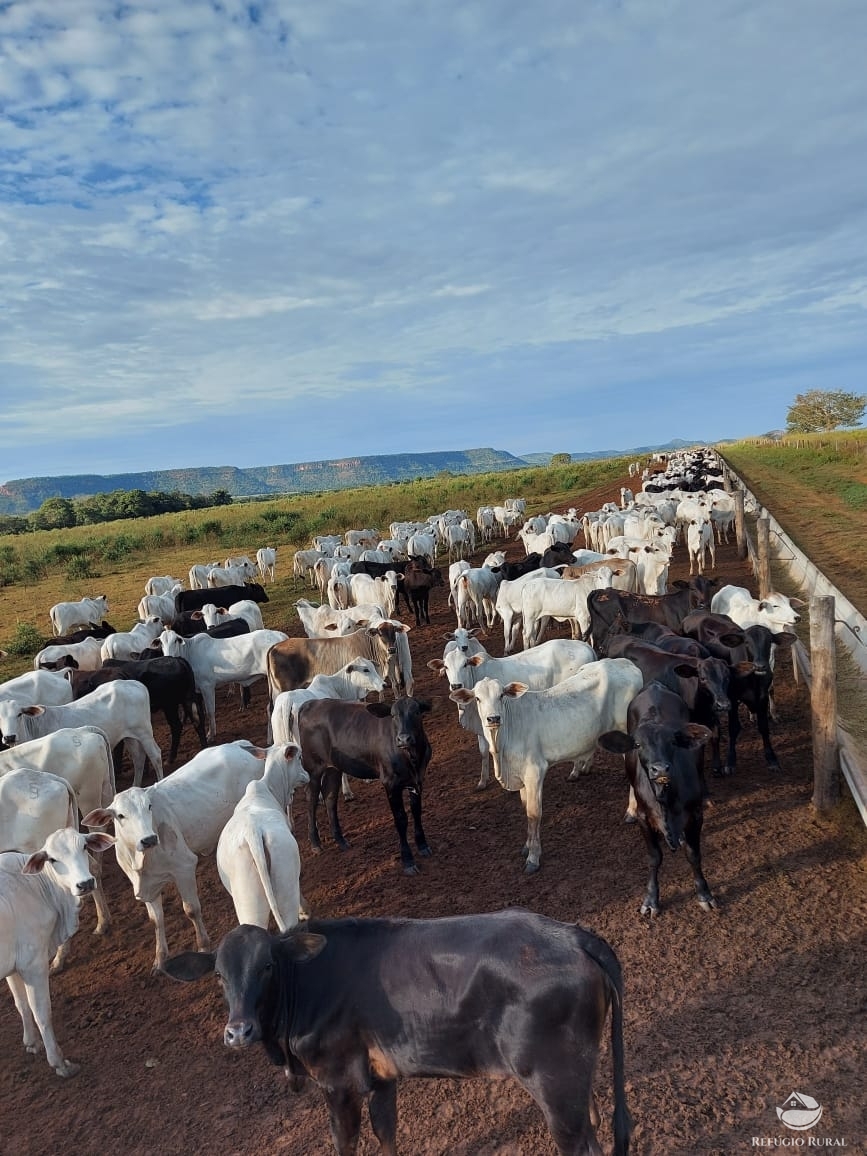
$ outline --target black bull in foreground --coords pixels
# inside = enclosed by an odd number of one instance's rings
[[[587,930],[513,908],[499,912],[428,920],[394,919],[316,920],[279,936],[246,924],[229,931],[216,953],[188,952],[166,961],[167,973],[185,982],[215,971],[221,981],[230,1014],[224,1032],[225,1045],[239,1049],[261,1041],[273,1063],[283,1066],[297,1091],[304,1076],[315,1080],[325,1096],[335,1148],[339,1156],[353,1156],[358,1145],[363,1101],[367,1098],[371,1125],[385,1156],[396,1156],[398,1077],[515,1077],[539,1105],[562,1156],[599,1156],[592,1084],[607,1014],[610,1006],[614,1086],[614,1154],[627,1156],[631,1124],[625,1101],[622,1026],[622,984],[619,962],[607,943]]]

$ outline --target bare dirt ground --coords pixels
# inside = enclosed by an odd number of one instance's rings
[[[523,876],[520,850],[527,830],[520,800],[495,784],[476,794],[479,760],[475,737],[460,730],[445,686],[424,665],[442,654],[443,634],[455,625],[443,591],[435,591],[431,625],[411,631],[416,695],[434,701],[426,723],[434,753],[425,790],[425,827],[434,851],[416,878],[401,874],[391,816],[378,786],[358,784],[356,803],[340,806],[350,850],[340,854],[323,831],[323,855],[310,856],[298,799],[297,820],[305,894],[317,916],[434,916],[523,906],[565,921],[578,921],[609,940],[623,964],[628,1102],[635,1121],[632,1152],[645,1156],[754,1152],[757,1138],[805,1139],[783,1127],[774,1111],[793,1090],[816,1097],[824,1112],[810,1139],[844,1139],[850,1153],[867,1150],[864,1110],[867,909],[864,829],[848,795],[832,818],[820,819],[810,807],[812,765],[808,699],[785,661],[778,666],[774,741],[783,770],[768,772],[753,724],[744,725],[736,777],[712,781],[703,845],[705,872],[720,908],[705,914],[695,901],[691,873],[682,854],[666,854],[661,875],[663,913],[654,923],[638,914],[647,872],[639,830],[623,823],[627,791],[620,759],[599,753],[590,774],[569,784],[565,765],[549,770],[544,793],[542,870],[532,878]],[[80,1075],[66,1082],[21,1047],[20,1022],[8,994],[0,999],[0,1151],[21,1156],[188,1153],[324,1155],[332,1152],[324,1108],[316,1087],[290,1096],[284,1078],[259,1049],[235,1055],[221,1045],[224,1008],[215,980],[187,987],[150,972],[155,941],[145,913],[109,852],[104,870],[115,925],[109,939],[96,939],[93,906],[85,904],[67,970],[52,981],[55,1026],[66,1055],[82,1063]],[[404,1081],[399,1092],[400,1151],[458,1156],[545,1156],[556,1152],[535,1104],[512,1082]],[[234,924],[232,907],[210,858],[199,865],[199,886],[206,923],[215,941]],[[265,741],[265,695],[258,691],[246,715],[227,702],[219,713],[219,739]],[[193,933],[173,890],[165,895],[170,949],[193,947]],[[607,1046],[597,1079],[603,1148],[610,1152],[611,1079]],[[720,581],[755,587],[732,545],[717,552]],[[360,1153],[379,1150],[365,1119]],[[582,498],[584,509],[614,496],[610,488]],[[181,760],[196,753],[195,737],[185,731]],[[492,653],[502,654],[502,636],[495,633],[486,642]],[[157,737],[166,752],[168,733],[157,724]],[[682,559],[670,576],[686,576]],[[126,767],[118,787],[131,785]]]

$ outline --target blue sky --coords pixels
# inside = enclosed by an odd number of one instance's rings
[[[627,448],[677,438],[744,436],[783,426],[794,394],[813,387],[867,392],[867,6],[859,0],[478,0],[265,0],[243,4],[228,0],[0,0],[0,478],[229,464],[247,466],[364,454],[492,446],[515,453]]]

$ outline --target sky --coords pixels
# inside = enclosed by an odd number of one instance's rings
[[[0,479],[215,465],[255,466],[359,455],[492,446],[515,454],[623,449],[669,441],[749,436],[784,427],[795,394],[814,388],[867,392],[867,5],[857,0],[257,0],[0,0]]]

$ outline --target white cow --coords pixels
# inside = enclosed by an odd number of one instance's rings
[[[58,1075],[69,1078],[79,1070],[79,1066],[63,1057],[53,1029],[49,982],[49,963],[77,930],[81,897],[95,888],[87,853],[97,855],[115,843],[110,836],[99,833],[85,835],[72,828],[64,828],[50,834],[41,847],[31,855],[13,852],[0,855],[0,976],[6,978],[23,1025],[23,1043],[26,1050],[35,1054],[44,1048],[48,1062]]]
[[[72,701],[72,688],[64,672],[39,669],[0,683],[0,699],[16,699],[52,705],[62,705]]]
[[[467,637],[467,650],[461,644],[464,639],[449,641],[442,660],[429,660],[428,667],[448,679],[451,692],[462,688],[470,690],[484,678],[495,678],[504,685],[518,680],[532,690],[546,689],[570,677],[589,662],[596,661],[596,655],[592,647],[582,641],[554,639],[519,654],[500,658],[493,657],[475,640],[471,653]],[[482,769],[477,789],[484,789],[489,783],[490,751],[474,703],[466,705],[458,704],[459,719],[463,728],[477,734],[482,761]]]
[[[137,614],[140,621],[145,621],[156,616],[166,625],[171,625],[176,616],[175,594],[183,588],[179,584],[174,592],[153,595],[148,593],[140,601],[137,608]]]
[[[531,571],[514,580],[505,580],[500,583],[495,602],[496,611],[503,623],[504,633],[504,654],[511,654],[516,642],[522,614],[522,593],[525,585],[540,578],[561,579],[558,569],[547,567]]]
[[[458,624],[468,626],[473,618],[480,628],[493,626],[496,616],[496,601],[499,588],[502,581],[502,573],[486,566],[470,568],[459,575],[456,585],[455,607],[459,613]]]
[[[154,738],[151,722],[150,697],[147,688],[139,681],[122,679],[107,683],[81,698],[66,705],[52,706],[30,704],[13,699],[0,701],[0,732],[8,746],[43,737],[58,730],[83,726],[94,726],[105,732],[112,747],[123,741],[131,756],[134,768],[134,782],[137,787],[142,781],[145,758],[151,762],[157,779],[162,779],[162,754]]]
[[[258,604],[252,600],[246,599],[232,604],[227,608],[219,607],[211,603],[203,604],[201,612],[207,628],[212,628],[231,618],[240,618],[247,622],[251,632],[265,628],[261,610]]]
[[[351,605],[377,605],[382,608],[384,617],[391,618],[395,613],[398,591],[398,575],[396,571],[390,570],[380,577],[373,577],[364,573],[350,574],[349,582]]]
[[[217,561],[204,564],[194,564],[189,571],[188,577],[191,590],[196,589],[203,589],[207,587],[207,578],[210,571],[219,565]]]
[[[54,635],[66,634],[76,628],[100,624],[108,613],[108,600],[106,595],[87,597],[75,602],[61,602],[51,607],[49,613]]]
[[[370,692],[382,694],[385,686],[385,681],[373,662],[365,658],[354,658],[333,675],[316,674],[307,687],[281,692],[276,696],[271,714],[272,742],[277,743],[299,742],[297,723],[297,711],[303,703],[317,699],[329,698],[347,701],[363,701]]]
[[[300,621],[307,637],[328,637],[348,634],[360,628],[381,620],[385,617],[381,606],[372,603],[353,606],[346,609],[334,609],[326,605],[315,606],[302,598],[295,603]]]
[[[787,631],[801,620],[797,610],[805,605],[804,601],[798,598],[772,592],[764,599],[759,600],[753,597],[748,589],[727,584],[714,594],[711,603],[712,613],[729,615],[741,628],[760,624],[775,633]]]
[[[711,569],[715,569],[715,538],[712,524],[709,518],[697,518],[689,521],[686,527],[686,541],[690,564],[690,574],[694,574],[694,569],[700,574],[704,573],[706,552],[710,553]]]
[[[310,781],[299,760],[296,767],[287,763],[287,772],[279,778],[273,773],[267,781],[257,779],[249,783],[219,837],[215,859],[220,879],[232,898],[238,923],[268,928],[271,913],[280,932],[288,931],[305,915],[307,906],[300,889],[300,855],[287,813],[295,786]]]
[[[550,618],[570,624],[573,639],[579,639],[589,631],[590,617],[586,599],[592,590],[610,587],[614,578],[611,566],[602,566],[579,577],[568,580],[543,578],[527,584],[522,590],[521,605],[524,650],[529,649],[538,643]]]
[[[157,615],[143,622],[138,622],[127,632],[116,632],[110,635],[103,641],[100,653],[102,664],[111,659],[130,659],[135,657],[148,647],[157,639],[164,628],[163,620]]]
[[[101,654],[103,638],[87,638],[78,643],[58,644],[49,645],[37,653],[34,659],[34,669],[38,670],[48,667],[63,667],[71,665],[76,669],[85,670],[96,670],[102,666]],[[71,659],[71,663],[66,660]]]
[[[145,596],[157,596],[175,591],[182,588],[182,582],[178,579],[168,575],[163,576],[154,576],[149,578],[145,584]]]
[[[255,565],[251,563],[244,563],[240,565],[216,567],[209,569],[207,576],[207,587],[212,588],[235,585],[243,585],[248,578],[252,578],[258,576],[258,571]]]
[[[473,690],[452,691],[450,698],[465,705],[474,699],[484,733],[492,753],[495,774],[504,789],[519,790],[527,813],[528,830],[525,848],[527,874],[539,870],[541,851],[540,831],[543,781],[548,767],[562,761],[573,760],[572,780],[592,762],[598,737],[608,729],[625,729],[615,719],[625,723],[628,705],[642,687],[643,678],[635,664],[625,659],[603,659],[585,664],[574,676],[546,690],[529,691],[524,683],[512,682],[505,686],[490,677],[477,683]]]
[[[216,638],[204,634],[185,639],[172,630],[166,628],[159,637],[164,655],[186,659],[193,670],[197,689],[201,693],[207,720],[207,736],[210,741],[216,737],[215,691],[218,685],[239,682],[246,686],[266,675],[266,660],[268,651],[275,643],[285,641],[288,637],[284,632],[273,630],[258,630],[231,638]]]
[[[275,579],[275,572],[277,552],[276,548],[272,547],[262,547],[257,550],[256,559],[260,577],[264,583],[267,576],[272,583]]]
[[[160,969],[168,954],[161,894],[165,884],[173,880],[181,896],[185,912],[195,927],[197,950],[208,950],[210,943],[202,918],[195,878],[197,856],[214,852],[220,834],[249,783],[259,777],[270,783],[272,776],[287,774],[286,764],[292,762],[299,783],[302,772],[297,746],[258,748],[243,740],[204,750],[165,779],[145,789],[134,787],[118,793],[107,808],[98,808],[83,818],[86,826],[101,826],[114,821],[118,864],[132,883],[135,896],[144,902],[155,929],[156,941],[155,971]]]
[[[415,533],[409,539],[407,545],[407,555],[411,557],[418,556],[425,558],[431,567],[435,566],[436,559],[437,540],[435,534],[423,533]]]
[[[668,547],[651,542],[636,540],[632,542],[625,541],[611,547],[608,557],[627,559],[633,562],[636,567],[639,593],[654,595],[666,593],[671,556],[671,551]]]

